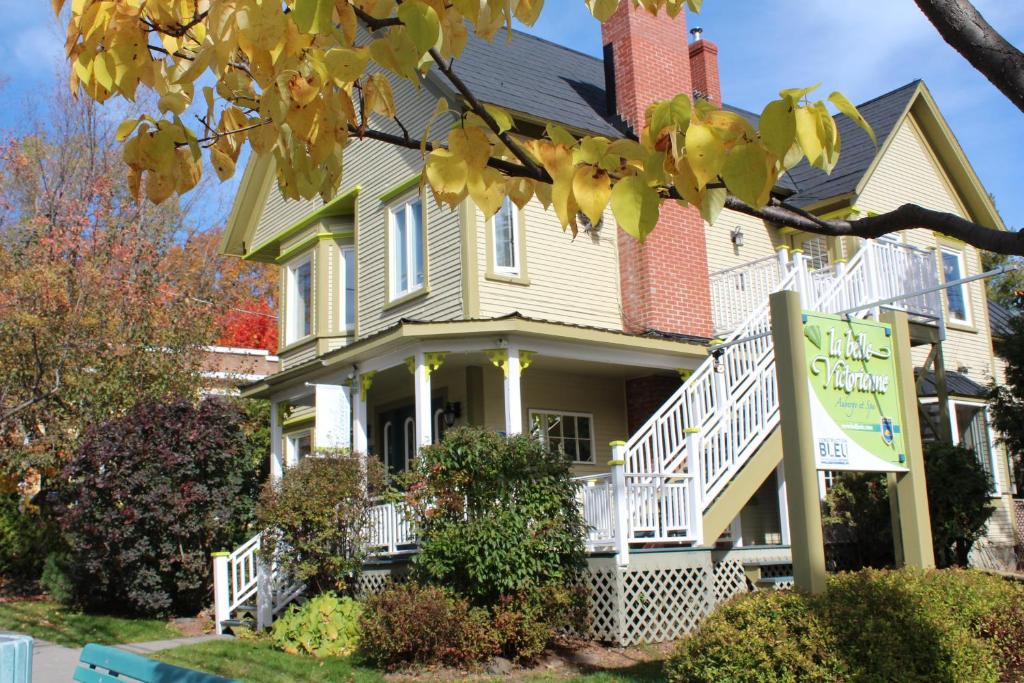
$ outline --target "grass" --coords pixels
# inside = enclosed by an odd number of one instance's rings
[[[349,658],[334,658],[319,660],[306,656],[291,655],[275,650],[270,642],[263,640],[221,640],[180,647],[158,653],[156,657],[164,662],[252,683],[308,683],[339,680],[354,683],[378,683],[386,680],[381,671],[355,664]],[[583,683],[645,683],[664,680],[661,661],[655,661],[635,665],[625,669],[594,672],[569,678],[548,674],[537,675],[517,674],[515,679],[532,683],[556,682],[563,683],[567,680]],[[426,679],[441,680],[427,673]]]
[[[180,633],[161,620],[124,618],[111,616],[88,614],[67,609],[49,601],[20,601],[0,604],[0,631],[11,631],[28,634],[35,638],[49,641],[70,647],[80,647],[87,643],[115,644],[182,637]]]

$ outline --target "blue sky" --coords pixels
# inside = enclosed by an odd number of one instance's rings
[[[1010,226],[1024,227],[1024,191],[1020,180],[1024,167],[1019,150],[1024,146],[1024,116],[944,42],[910,0],[867,1],[858,0],[705,0],[703,13],[688,18],[690,26],[701,24],[706,37],[718,43],[723,96],[728,103],[757,111],[781,89],[823,82],[822,93],[840,89],[855,102],[865,101],[920,77],[925,80],[975,169]],[[25,120],[24,111],[36,105],[40,94],[48,92],[62,56],[63,35],[51,12],[50,3],[43,0],[0,0],[0,41],[7,45],[9,58],[1,71],[6,106],[0,109],[0,129],[16,131]],[[599,57],[601,49],[600,25],[589,16],[582,0],[548,0],[541,21],[529,31],[542,37]],[[1015,45],[1024,45],[1024,3],[1010,0],[975,0],[985,17]],[[211,193],[212,215],[225,214],[236,185],[229,182]]]

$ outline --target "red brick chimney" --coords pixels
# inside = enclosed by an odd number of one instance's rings
[[[718,60],[718,48],[716,44],[703,38],[703,32],[701,28],[695,26],[690,32],[694,39],[689,46],[689,56],[693,89],[695,96],[701,96],[717,106],[721,106],[722,102],[721,86],[719,77]]]
[[[692,207],[682,208],[673,202],[665,202],[662,207],[658,225],[642,245],[620,229],[617,233],[623,325],[627,331],[636,333],[653,332],[710,337],[712,324],[704,225],[698,211]],[[612,18],[602,26],[609,103],[636,131],[643,125],[645,108],[653,101],[667,99],[681,93],[692,94],[691,64],[684,13],[671,20],[663,11],[656,16],[623,1]]]

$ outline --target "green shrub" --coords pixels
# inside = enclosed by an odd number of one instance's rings
[[[351,655],[357,648],[360,636],[359,621],[363,611],[363,605],[350,597],[339,597],[330,593],[324,593],[309,600],[300,607],[292,605],[287,612],[275,621],[270,636],[280,649],[291,654],[308,654],[319,658]]]
[[[422,580],[449,586],[479,606],[495,606],[502,597],[549,585],[575,585],[585,564],[584,535],[585,528],[577,500],[577,484],[572,481],[569,462],[560,454],[549,452],[536,440],[523,436],[503,437],[484,429],[464,427],[450,431],[441,444],[422,449],[418,463],[419,481],[411,487],[421,541],[420,551],[415,558],[415,569]]]
[[[267,482],[259,502],[258,515],[261,525],[265,530],[262,551],[266,560],[279,565],[287,574],[305,583],[313,594],[328,591],[349,592],[365,558],[365,535],[372,495],[380,488],[383,472],[378,460],[370,457],[364,467],[362,458],[339,451],[301,460],[297,465],[286,470],[279,482]]]
[[[967,570],[948,570],[928,572],[869,570],[832,576],[825,595],[809,597],[786,591],[760,592],[738,598],[713,614],[699,629],[681,642],[665,668],[671,681],[822,681],[995,682],[1008,672],[1019,671],[1019,658],[1002,654],[1011,650],[1019,654],[1024,632],[1021,609],[1024,587],[997,577]]]
[[[547,586],[514,596],[504,596],[491,611],[493,630],[504,656],[516,660],[533,660],[545,651],[548,645],[566,625],[571,625],[579,632],[584,632],[586,623],[585,592],[581,587],[573,588]]]
[[[362,634],[361,649],[367,658],[379,666],[391,670],[412,665],[463,667],[481,662],[500,652],[487,610],[472,607],[465,599],[444,588],[409,583],[393,585],[367,600],[361,623]]]
[[[531,658],[539,654],[559,630],[575,624],[585,596],[570,587],[578,586],[585,563],[584,525],[577,499],[578,490],[565,455],[549,451],[538,441],[525,436],[504,437],[480,428],[465,427],[449,431],[441,444],[422,449],[409,496],[416,517],[421,549],[414,559],[414,574],[421,582],[450,587],[474,605],[492,610],[504,654],[512,658]]]
[[[31,581],[39,578],[47,555],[57,542],[55,531],[49,522],[17,493],[0,493],[0,576],[14,579]]]
[[[49,596],[54,601],[65,604],[73,603],[74,597],[74,585],[70,579],[67,567],[70,560],[65,553],[54,552],[47,555],[44,562],[40,580],[41,587]]]
[[[928,443],[923,450],[933,543],[938,566],[967,566],[969,553],[975,541],[983,535],[986,523],[994,510],[990,503],[990,480],[973,451],[941,443]],[[894,560],[890,506],[886,477],[875,473],[843,473],[826,498],[830,536],[851,540],[861,565],[877,567],[891,566]]]

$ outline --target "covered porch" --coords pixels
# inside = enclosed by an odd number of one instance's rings
[[[280,478],[286,468],[319,451],[344,448],[381,460],[393,474],[408,468],[420,447],[439,442],[448,428],[472,424],[505,434],[530,433],[571,460],[573,473],[582,480],[581,502],[591,533],[587,543],[593,551],[613,551],[632,537],[684,543],[693,542],[694,518],[686,505],[685,481],[629,482],[629,493],[621,476],[621,460],[612,444],[628,438],[707,356],[707,346],[701,341],[652,338],[514,317],[493,320],[440,323],[404,322],[388,331],[326,354],[316,361],[281,373],[247,389],[244,395],[270,399],[272,424],[271,477]],[[372,549],[379,554],[399,554],[415,549],[413,534],[399,506],[383,504],[373,511]],[[662,500],[676,511],[671,529],[648,529],[652,523],[662,526],[663,514],[652,520],[618,520],[616,496]],[[616,522],[626,522],[622,532],[617,532]]]

